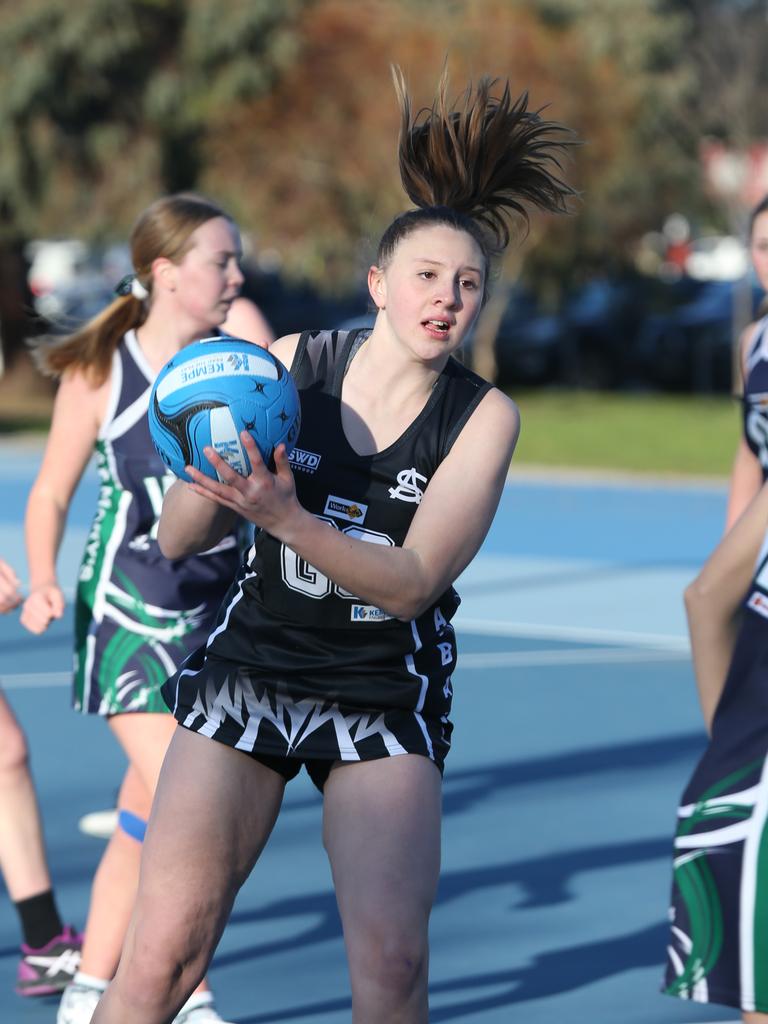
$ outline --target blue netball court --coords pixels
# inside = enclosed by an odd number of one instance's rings
[[[675,813],[679,794],[704,743],[687,646],[681,593],[721,535],[726,493],[720,485],[557,479],[514,471],[487,544],[457,586],[464,600],[457,619],[461,663],[454,679],[454,740],[445,775],[443,872],[432,923],[431,1020],[479,1024],[549,1024],[554,1020],[632,1024],[737,1021],[737,1011],[682,1002],[660,995]],[[288,787],[284,809],[268,848],[242,891],[213,964],[211,978],[221,1013],[236,1024],[344,1024],[351,1016],[343,946],[330,877],[320,839],[320,796],[302,775]],[[31,638],[11,615],[0,620],[1,682],[29,737],[61,912],[80,926],[84,921],[91,879],[104,842],[78,830],[82,815],[112,806],[124,762],[104,723],[80,718],[68,707],[71,611],[42,638]],[[25,497],[41,453],[33,441],[0,444],[0,552],[24,574],[22,520]],[[0,907],[0,1020],[21,1024],[54,1022],[56,1000],[19,1000],[12,991],[17,959],[17,921],[6,896]],[[73,506],[59,573],[71,592],[95,496],[95,479],[88,475]]]

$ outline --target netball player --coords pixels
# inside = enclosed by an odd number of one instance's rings
[[[733,464],[725,528],[730,528],[758,491],[768,477],[768,316],[764,316],[744,329],[739,342],[743,387],[743,429]],[[753,209],[750,217],[749,238],[750,252],[755,274],[762,288],[768,292],[768,196]]]
[[[175,725],[160,694],[160,684],[207,635],[216,610],[237,569],[241,557],[234,529],[225,531],[205,552],[169,561],[158,550],[156,534],[163,493],[172,481],[150,440],[146,415],[151,384],[164,363],[186,344],[216,332],[226,320],[242,284],[239,230],[218,206],[201,197],[184,194],[161,198],[139,217],[130,241],[135,274],[122,281],[116,301],[74,335],[37,351],[42,368],[60,379],[44,460],[29,496],[26,520],[31,590],[22,610],[22,623],[37,635],[63,613],[64,599],[56,575],[56,558],[72,494],[94,450],[101,484],[97,507],[79,573],[75,614],[76,631],[74,706],[79,712],[105,718],[129,761],[119,795],[118,826],[109,841],[94,880],[80,971],[62,998],[57,1024],[89,1024],[96,1003],[116,968],[135,895],[142,839],[160,766]],[[212,1007],[210,992],[197,992],[177,1019],[185,1024],[207,1024],[221,1019]]]
[[[81,937],[70,927],[63,924],[58,911],[47,862],[38,802],[30,769],[26,738],[4,694],[0,689],[0,870],[18,915],[23,937],[15,991],[23,996],[56,994],[71,982],[80,961]],[[0,558],[0,615],[9,612],[23,603],[19,579],[10,565]]]
[[[302,399],[302,429],[291,461],[279,446],[274,474],[262,462],[251,439],[243,435],[254,470],[241,478],[206,450],[225,483],[174,484],[165,499],[159,534],[160,547],[172,561],[211,546],[241,517],[261,528],[207,642],[166,684],[163,691],[180,724],[165,762],[145,848],[138,902],[116,978],[96,1011],[94,1022],[160,1024],[170,1019],[206,970],[237,891],[257,859],[277,818],[286,783],[304,766],[324,796],[323,838],[332,869],[351,973],[354,1022],[427,1021],[427,925],[439,875],[441,775],[451,740],[450,708],[457,649],[451,620],[459,601],[451,583],[474,557],[492,521],[519,433],[514,403],[452,358],[475,323],[485,298],[491,262],[510,240],[507,213],[520,213],[528,202],[547,210],[562,210],[571,191],[554,173],[565,139],[562,128],[539,117],[485,78],[451,108],[445,78],[432,108],[414,120],[401,77],[397,79],[403,122],[399,150],[402,183],[416,207],[396,218],[383,237],[367,283],[378,312],[371,332],[308,332],[279,339],[271,350],[292,370]]]
[[[768,828],[768,690],[766,683],[766,654],[768,647],[768,488],[764,486],[722,541],[686,594],[695,671],[710,741],[682,797],[676,834],[670,935],[665,991],[682,999],[722,1004],[741,1009],[746,1024],[768,1024],[768,989],[763,954],[768,938],[768,904],[763,861]]]

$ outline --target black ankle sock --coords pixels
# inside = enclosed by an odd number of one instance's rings
[[[54,895],[52,889],[32,897],[16,902],[15,906],[18,913],[25,943],[34,948],[39,948],[45,945],[53,938],[63,932],[63,925],[57,909]]]

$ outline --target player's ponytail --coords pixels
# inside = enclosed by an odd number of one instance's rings
[[[575,190],[559,176],[563,153],[576,142],[570,131],[558,123],[542,119],[539,111],[529,110],[527,92],[513,100],[509,82],[505,82],[498,96],[493,94],[499,82],[484,75],[475,87],[470,84],[455,105],[449,102],[447,72],[443,71],[433,105],[414,114],[401,69],[393,67],[393,75],[401,116],[398,150],[402,186],[417,209],[401,214],[386,231],[379,246],[379,266],[386,264],[398,242],[420,224],[445,222],[469,231],[479,242],[487,259],[499,255],[510,242],[510,221],[517,219],[527,227],[530,207],[550,212],[566,212]]]
[[[129,295],[117,297],[103,310],[78,330],[64,338],[53,342],[46,341],[33,343],[32,354],[37,367],[44,375],[58,379],[69,369],[77,369],[85,373],[93,385],[97,387],[105,381],[110,371],[114,352],[125,333],[140,326],[146,316],[145,304],[133,296]]]
[[[73,333],[59,341],[36,343],[32,351],[36,364],[44,374],[57,378],[71,368],[84,372],[95,386],[99,386],[109,375],[115,350],[126,332],[139,327],[146,319],[152,299],[152,265],[157,258],[164,257],[176,263],[180,262],[191,246],[190,237],[199,226],[211,219],[219,217],[232,218],[208,198],[191,193],[179,193],[163,197],[152,204],[141,214],[131,233],[131,258],[135,273],[118,285],[119,294],[105,309]]]

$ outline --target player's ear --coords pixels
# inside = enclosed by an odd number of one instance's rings
[[[152,263],[151,268],[154,282],[162,288],[168,291],[175,291],[176,287],[176,266],[172,261],[165,257],[158,257]]]
[[[368,273],[368,286],[369,292],[374,303],[378,309],[384,309],[386,306],[386,283],[383,269],[375,266],[370,266]]]

